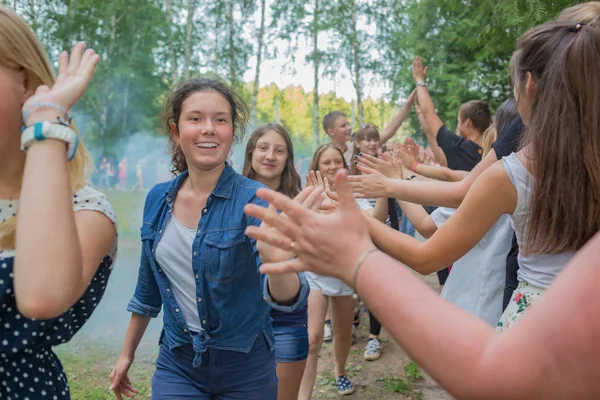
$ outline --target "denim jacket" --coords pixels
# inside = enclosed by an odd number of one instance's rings
[[[142,248],[137,287],[127,309],[131,312],[148,317],[157,317],[164,304],[163,329],[160,342],[170,348],[192,343],[195,353],[194,366],[200,365],[201,354],[209,348],[248,353],[252,348],[255,340],[259,334],[264,334],[272,349],[274,340],[270,315],[271,307],[288,313],[306,305],[309,290],[306,278],[300,273],[300,291],[294,304],[290,306],[281,306],[272,301],[267,286],[268,277],[257,272],[261,262],[255,241],[245,235],[246,226],[260,225],[260,220],[244,215],[243,208],[246,203],[267,204],[254,193],[263,185],[236,173],[231,166],[226,165],[202,212],[193,246],[192,267],[196,281],[197,308],[203,330],[198,336],[191,333],[170,287],[170,282],[155,257],[155,250],[172,210],[176,195],[187,174],[187,170],[172,181],[159,184],[150,190],[146,198],[141,231]]]

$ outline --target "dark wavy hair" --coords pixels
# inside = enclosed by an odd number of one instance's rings
[[[281,178],[280,187],[276,190],[293,199],[301,190],[301,179],[295,168],[294,159],[293,143],[289,134],[285,128],[279,124],[275,123],[269,123],[259,127],[253,132],[248,141],[245,152],[245,157],[242,174],[250,179],[259,180],[256,172],[252,167],[252,155],[256,147],[258,140],[268,132],[273,131],[279,134],[285,140],[287,151],[287,158],[284,169],[281,174]]]
[[[169,152],[172,157],[172,173],[176,175],[183,172],[188,169],[187,161],[180,147],[172,138],[170,126],[173,122],[179,129],[179,122],[181,115],[183,104],[188,97],[195,93],[202,92],[212,92],[221,94],[227,100],[231,107],[231,113],[234,130],[234,142],[238,143],[242,141],[245,128],[249,115],[248,108],[242,98],[238,95],[229,87],[225,84],[217,80],[204,78],[200,79],[191,79],[184,82],[177,86],[171,95],[166,100],[164,111],[164,123],[169,133]]]

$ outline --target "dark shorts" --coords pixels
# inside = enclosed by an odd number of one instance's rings
[[[306,360],[308,356],[309,347],[309,343],[307,325],[303,324],[291,325],[278,325],[274,324],[273,329],[275,336],[275,358],[277,363],[288,363]]]

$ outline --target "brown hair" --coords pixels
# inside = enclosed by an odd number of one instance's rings
[[[346,114],[342,111],[334,111],[325,115],[322,122],[323,129],[325,130],[325,133],[329,133],[327,131],[332,128],[334,123],[337,118],[342,117],[346,117]]]
[[[328,149],[333,149],[340,153],[343,163],[344,169],[348,170],[348,165],[342,151],[331,143],[330,143],[319,146],[316,150],[310,162],[309,171],[317,171],[318,169],[319,162],[323,152]]]
[[[573,6],[563,10],[557,20],[562,22],[581,23],[589,24],[600,28],[600,1],[592,1],[590,2],[584,3]]]
[[[181,115],[183,104],[188,97],[195,93],[202,92],[213,92],[221,94],[228,102],[231,107],[231,113],[234,130],[234,138],[237,143],[242,142],[245,127],[249,114],[247,106],[240,96],[235,93],[230,87],[219,81],[211,79],[202,78],[188,80],[180,84],[166,100],[164,114],[164,122],[169,133],[169,151],[172,156],[172,173],[176,175],[183,172],[188,169],[187,162],[184,154],[180,147],[172,138],[170,125],[174,122],[178,129]]]
[[[13,70],[22,70],[26,75],[28,90],[35,91],[41,85],[52,87],[55,81],[55,76],[49,60],[39,40],[27,24],[16,13],[0,5],[0,65]],[[86,184],[89,175],[93,169],[93,163],[92,159],[79,136],[79,145],[75,156],[68,166],[72,193],[76,192]],[[16,231],[16,216],[0,224],[0,249],[11,249],[15,247]],[[80,136],[72,123],[71,127]]]
[[[487,102],[482,100],[471,100],[461,105],[459,109],[459,117],[461,121],[465,121],[466,119],[470,119],[475,129],[482,134],[489,126],[491,122],[491,113]]]
[[[356,143],[362,140],[372,140],[380,141],[380,135],[377,126],[371,124],[367,124],[362,127],[353,135],[354,141],[353,151],[350,168],[350,174],[355,175],[361,174],[356,165],[354,161],[354,156],[359,155],[359,149]]]
[[[525,134],[532,163],[532,174],[534,178],[534,190],[531,202],[531,213],[528,229],[526,251],[533,254],[577,251],[600,229],[600,112],[600,30],[589,25],[561,22],[550,22],[531,29],[519,38],[513,62],[513,81],[521,94],[529,72],[532,76],[537,86],[531,109],[531,117]]]
[[[289,134],[285,128],[279,124],[275,123],[269,123],[258,128],[253,132],[248,141],[245,152],[245,157],[242,174],[251,179],[257,180],[257,173],[252,167],[252,154],[256,147],[258,140],[269,131],[274,131],[280,135],[285,141],[287,150],[287,158],[284,169],[281,174],[281,181],[278,191],[293,199],[301,191],[301,179],[295,168],[294,159],[293,143]]]

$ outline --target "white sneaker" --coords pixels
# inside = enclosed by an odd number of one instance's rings
[[[381,345],[378,339],[373,338],[369,340],[364,353],[364,359],[368,361],[373,361],[379,359],[381,355],[382,351]]]
[[[330,322],[326,321],[324,327],[324,342],[331,342],[333,338],[331,324]]]

